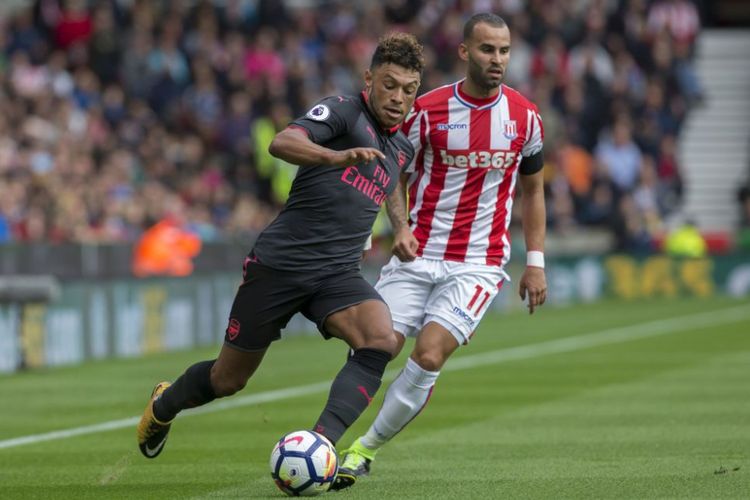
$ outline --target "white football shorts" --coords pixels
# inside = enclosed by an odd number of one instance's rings
[[[505,280],[510,279],[501,267],[467,263],[418,258],[411,262],[401,262],[395,255],[383,268],[375,287],[390,308],[395,330],[405,336],[416,336],[428,322],[434,321],[449,330],[461,346],[468,343],[480,321]]]

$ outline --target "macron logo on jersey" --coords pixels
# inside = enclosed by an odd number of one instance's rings
[[[447,130],[468,129],[468,125],[465,123],[440,123],[436,125],[437,130],[445,131]]]
[[[510,167],[516,160],[518,152],[513,151],[483,151],[477,150],[467,151],[466,154],[462,154],[457,151],[451,150],[444,150],[440,150],[442,164],[449,166],[453,166],[461,168],[483,168],[506,169]]]

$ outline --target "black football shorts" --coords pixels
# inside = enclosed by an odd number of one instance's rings
[[[281,331],[298,311],[315,323],[324,338],[331,338],[324,326],[326,319],[331,314],[371,299],[383,300],[373,286],[365,280],[357,270],[340,271],[334,274],[310,274],[273,269],[263,265],[248,256],[243,267],[243,281],[238,290],[233,303],[224,342],[239,350],[256,351],[265,349],[274,341],[280,338]]]

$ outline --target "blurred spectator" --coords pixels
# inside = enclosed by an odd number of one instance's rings
[[[695,70],[691,55],[691,45],[686,42],[680,42],[674,44],[674,67],[675,77],[681,93],[683,94],[688,101],[695,101],[700,102],[703,98],[703,91]]]
[[[588,225],[612,226],[615,218],[615,199],[609,182],[597,181],[594,184],[586,199],[581,204],[578,217],[581,223]]]
[[[643,156],[637,185],[633,191],[633,201],[635,206],[641,214],[647,232],[653,236],[657,235],[661,231],[662,211],[660,204],[660,194],[657,176],[653,158],[649,156]]]
[[[92,34],[89,40],[89,64],[92,70],[98,77],[102,84],[114,83],[119,77],[118,73],[122,51],[121,40],[121,35],[115,21],[113,10],[105,5],[99,5],[94,12]]]
[[[285,64],[276,50],[277,43],[274,38],[274,32],[269,28],[265,28],[258,33],[248,50],[245,56],[244,65],[247,78],[252,83],[264,82],[272,86],[276,86],[283,85],[286,72]]]
[[[665,250],[667,254],[677,257],[686,257],[695,258],[704,257],[707,253],[707,244],[694,222],[690,220],[686,220],[683,224],[669,233],[665,242]]]
[[[569,187],[562,177],[556,176],[547,186],[551,196],[551,203],[547,204],[547,225],[554,231],[564,234],[570,232],[574,226],[574,203],[569,191]]]
[[[621,118],[615,124],[611,132],[605,136],[596,149],[597,160],[605,167],[614,185],[619,193],[628,193],[634,189],[640,172],[642,159],[640,150],[632,139],[631,126],[626,119]]]
[[[251,148],[251,140],[250,140],[253,121],[251,99],[247,92],[241,91],[237,91],[229,96],[228,103],[228,110],[222,121],[219,139],[220,146],[225,150],[240,157],[248,158]]]
[[[596,79],[599,84],[610,85],[614,77],[614,71],[612,59],[610,55],[593,35],[590,35],[584,42],[578,45],[571,51],[570,58],[570,71],[573,78],[580,79],[586,76]]]
[[[196,59],[193,63],[193,83],[187,87],[183,95],[183,106],[186,120],[191,127],[198,131],[206,143],[214,143],[223,112],[223,102],[221,93],[212,70],[207,61],[203,59]]]
[[[616,250],[628,253],[637,254],[644,254],[651,253],[654,249],[654,244],[652,236],[649,232],[642,212],[640,212],[633,198],[630,194],[624,194],[619,198],[619,202],[616,213],[617,217],[615,221]]]
[[[574,196],[581,198],[585,196],[592,191],[592,186],[594,174],[593,157],[582,147],[565,141],[558,151],[558,163],[560,168],[564,174]]]
[[[165,218],[144,232],[136,244],[133,255],[133,274],[139,277],[154,276],[187,276],[191,274],[193,269],[192,258],[199,253],[201,246],[201,241],[196,235],[183,229],[178,221],[171,218]]]
[[[12,54],[18,52],[22,52],[30,55],[38,52],[40,46],[44,44],[44,38],[42,33],[33,23],[33,13],[28,9],[20,9],[11,20],[10,33],[6,48],[7,53]]]
[[[655,34],[661,33],[667,31],[675,42],[692,44],[694,41],[700,29],[700,20],[696,6],[688,0],[659,0],[653,3],[649,10],[647,22],[649,30]]]
[[[660,185],[659,192],[659,196],[662,213],[667,214],[671,213],[679,206],[682,196],[682,180],[679,166],[676,155],[676,141],[674,135],[666,135],[661,139],[657,167],[657,173]]]
[[[531,82],[531,69],[532,59],[534,55],[534,47],[528,42],[529,18],[524,12],[518,12],[508,20],[511,28],[512,50],[512,55],[508,67],[506,82],[510,85],[518,89],[523,92],[529,92],[527,87]]]
[[[568,83],[569,71],[569,55],[563,39],[552,31],[544,39],[533,56],[531,68],[531,77],[536,78],[553,77],[556,84],[560,87],[564,87]]]
[[[189,65],[186,57],[179,47],[179,39],[182,30],[179,19],[169,18],[161,28],[161,32],[158,36],[156,46],[152,48],[147,57],[147,67],[148,75],[154,82],[151,92],[149,101],[153,109],[158,113],[165,112],[168,116],[170,109],[170,105],[177,100],[184,89],[188,86],[190,79]]]
[[[256,162],[261,189],[266,197],[271,199],[277,206],[281,206],[286,200],[294,178],[296,174],[297,167],[271,155],[268,151],[270,145],[276,133],[283,129],[291,119],[288,106],[281,102],[276,101],[271,106],[268,117],[257,119],[253,133],[255,142]]]
[[[68,49],[72,48],[77,44],[85,44],[91,35],[92,31],[92,19],[85,0],[63,0],[62,5],[62,10],[57,18],[57,23],[55,27],[55,41],[58,46],[64,49]]]

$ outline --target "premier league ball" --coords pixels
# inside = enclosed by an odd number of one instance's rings
[[[317,433],[305,430],[290,432],[278,440],[272,451],[270,459],[271,475],[277,486],[285,493],[291,496],[312,496],[320,494],[328,490],[333,482],[338,471],[337,455],[334,447],[328,439]]]

